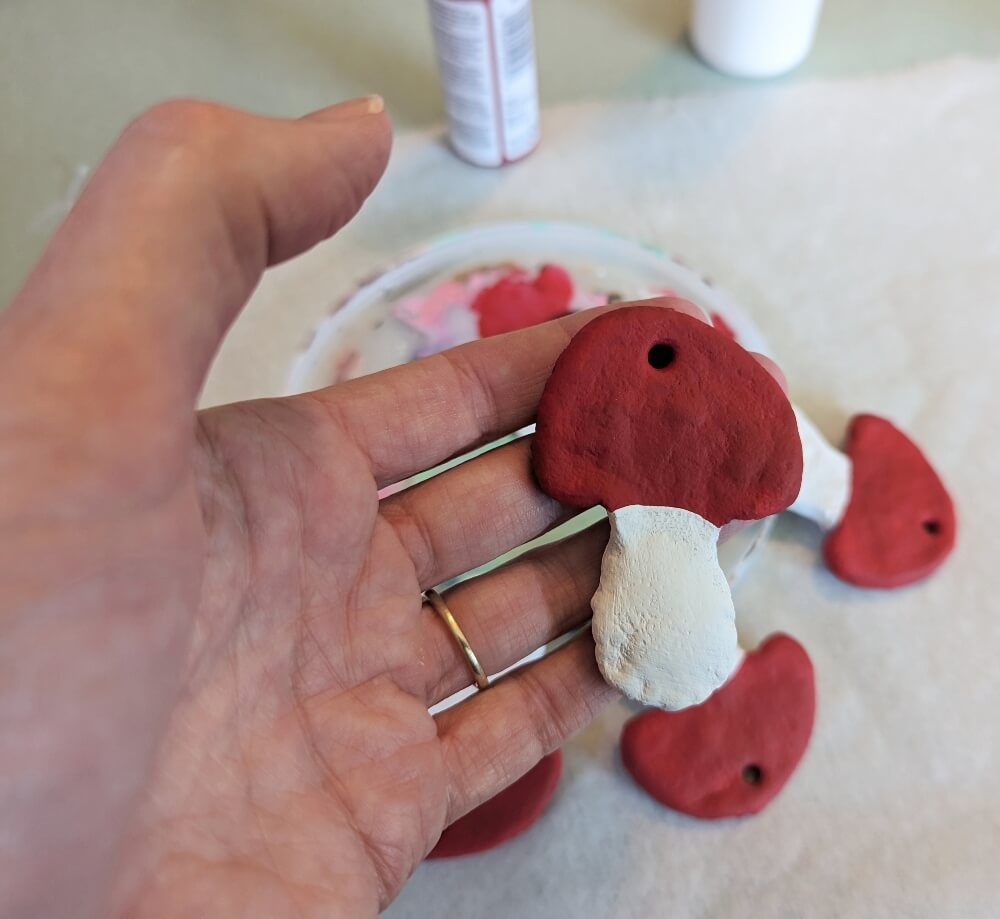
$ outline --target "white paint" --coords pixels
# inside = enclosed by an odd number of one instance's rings
[[[801,409],[793,405],[803,450],[803,476],[800,491],[795,501],[789,508],[791,512],[814,521],[825,530],[829,530],[839,522],[845,512],[849,498],[852,473],[851,461],[846,455],[832,447]]]
[[[594,633],[598,664],[605,679],[630,698],[671,711],[701,703],[729,678],[742,659],[735,624],[735,612],[729,586],[716,557],[720,529],[691,511],[669,507],[632,505],[610,513],[611,536],[603,558],[600,586],[592,600]]]

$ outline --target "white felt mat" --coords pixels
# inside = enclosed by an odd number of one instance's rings
[[[759,817],[701,824],[661,809],[631,783],[618,762],[616,740],[628,708],[619,704],[568,746],[566,772],[549,813],[527,835],[490,854],[422,867],[390,912],[391,917],[543,917],[1000,916],[1000,538],[996,524],[1000,464],[1000,63],[958,60],[886,78],[792,87],[736,85],[726,94],[644,105],[573,107],[545,112],[543,147],[524,163],[499,172],[461,165],[429,135],[399,137],[388,176],[357,222],[337,240],[270,274],[226,345],[206,393],[208,402],[279,392],[294,351],[331,302],[358,280],[425,238],[485,220],[545,217],[597,223],[678,252],[738,298],[761,327],[791,379],[793,393],[830,437],[838,438],[850,413],[865,409],[890,416],[924,446],[954,492],[960,519],[959,547],[942,572],[924,584],[892,593],[863,592],[841,585],[817,565],[818,536],[807,524],[785,519],[736,594],[742,634],[750,643],[779,628],[801,639],[817,665],[819,715],[810,751],[782,795]]]

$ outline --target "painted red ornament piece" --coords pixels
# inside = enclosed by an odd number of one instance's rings
[[[544,758],[516,782],[445,829],[437,844],[428,856],[429,859],[455,857],[489,850],[521,834],[533,825],[542,814],[555,792],[562,770],[562,753],[558,750]]]
[[[757,519],[783,510],[796,498],[801,482],[802,452],[794,413],[779,385],[747,351],[711,326],[674,309],[636,305],[605,314],[584,325],[558,359],[540,400],[533,454],[535,472],[543,490],[564,503],[584,508],[600,503],[610,511],[634,504],[684,508],[719,526],[733,519]]]
[[[533,280],[519,268],[478,293],[471,304],[471,309],[478,317],[480,337],[486,337],[526,328],[564,315],[568,312],[574,289],[572,278],[563,268],[555,265],[544,265]]]
[[[823,552],[828,566],[837,576],[861,587],[895,588],[928,576],[941,564],[955,546],[956,520],[953,502],[944,485],[919,448],[890,422],[872,414],[855,415],[849,425],[845,450],[852,462],[851,492],[845,515],[825,540]]]
[[[638,784],[656,800],[675,810],[698,818],[713,819],[756,814],[776,796],[795,770],[809,742],[815,715],[815,687],[813,666],[805,650],[791,637],[778,633],[767,638],[756,651],[750,652],[731,679],[700,705],[674,712],[647,710],[628,721],[621,737],[622,762]]]

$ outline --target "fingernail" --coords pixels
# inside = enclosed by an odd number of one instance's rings
[[[353,120],[382,112],[384,108],[384,100],[380,95],[374,94],[342,102],[314,113],[312,117],[330,121]]]

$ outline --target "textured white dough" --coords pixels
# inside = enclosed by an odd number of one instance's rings
[[[830,444],[800,408],[793,405],[803,450],[803,473],[800,491],[795,501],[789,508],[791,512],[814,521],[825,530],[829,530],[839,522],[843,515],[849,499],[852,470],[850,459]]]
[[[593,628],[599,667],[605,679],[630,698],[671,711],[701,703],[728,679],[743,657],[737,641],[734,607],[728,583],[717,561],[718,528],[693,512],[671,507],[631,505],[610,513],[611,535],[603,557],[600,585],[592,600]]]

